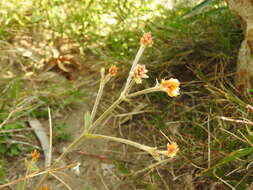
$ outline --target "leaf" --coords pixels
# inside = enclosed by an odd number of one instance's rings
[[[166,125],[163,119],[160,115],[157,115],[154,120],[155,127],[160,130],[164,130],[166,127]]]
[[[29,170],[30,173],[37,172],[40,170],[35,163],[36,162],[30,161],[29,161],[25,159],[25,163],[24,163],[27,170]]]
[[[21,83],[19,79],[15,79],[13,82],[10,93],[11,97],[17,99],[19,97],[21,90]]]
[[[235,160],[235,159],[243,157],[249,155],[251,153],[253,153],[253,149],[252,147],[248,147],[246,148],[237,150],[233,152],[232,152],[222,160],[213,167],[214,168],[216,168],[226,164],[230,162]]]
[[[22,180],[18,182],[17,186],[17,190],[25,190],[25,182],[26,181]]]
[[[209,6],[214,2],[218,0],[205,0],[203,1],[194,7],[188,12],[186,13],[182,16],[183,18],[191,16],[196,13],[200,10],[205,8]]]
[[[87,111],[84,116],[84,131],[87,131],[91,124],[91,115],[89,111]]]
[[[49,161],[48,154],[49,156],[49,139],[45,130],[42,125],[40,121],[34,118],[29,118],[28,122],[30,126],[34,131],[35,134],[38,138],[42,147],[45,157],[45,167],[48,167]]]
[[[130,174],[130,172],[129,168],[128,168],[126,163],[121,161],[117,163],[117,168],[119,171],[120,172],[123,174]]]
[[[57,64],[60,69],[65,72],[70,72],[70,70],[65,67],[64,63],[60,62],[62,61],[57,60]]]

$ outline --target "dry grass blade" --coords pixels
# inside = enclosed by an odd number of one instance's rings
[[[5,184],[1,185],[0,184],[0,189],[6,187],[17,183],[21,181],[29,179],[37,176],[42,175],[46,173],[51,172],[62,170],[68,168],[72,168],[76,166],[77,164],[75,163],[73,164],[72,164],[62,167],[50,169],[40,172],[35,172],[30,174],[26,176],[15,180]]]
[[[52,132],[53,134],[52,129],[52,124],[51,111],[49,106],[48,108],[49,124],[49,144],[48,159],[48,163],[44,163],[49,165],[46,165],[46,167],[50,167],[52,162]]]
[[[229,118],[223,116],[219,118],[225,121],[228,121],[242,124],[251,125],[253,126],[253,122],[244,120],[241,120]]]
[[[54,177],[64,185],[67,189],[72,190],[72,188],[65,182],[55,174],[52,172],[50,172],[48,173]]]
[[[39,120],[38,120],[34,118],[31,118],[28,120],[29,124],[34,131],[39,140],[43,151],[45,156],[45,167],[49,166],[50,160],[49,162],[49,158],[48,156],[50,152],[50,145],[48,137],[45,130]]]

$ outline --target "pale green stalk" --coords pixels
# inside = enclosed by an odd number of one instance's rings
[[[158,86],[150,88],[149,88],[139,91],[132,93],[127,95],[126,98],[133,98],[133,97],[141,95],[146,94],[153,92],[160,91],[160,87]]]
[[[167,155],[167,151],[157,150],[157,148],[156,147],[152,147],[141,144],[133,141],[122,138],[109,136],[97,134],[90,134],[86,133],[82,135],[88,138],[101,138],[117,142],[129,145],[139,149],[145,151],[149,153],[155,157],[160,155],[158,154]]]
[[[90,130],[94,128],[102,122],[115,108],[123,101],[124,101],[125,97],[121,96],[105,111],[94,123],[93,123],[89,129]]]
[[[134,75],[134,70],[136,66],[139,61],[139,60],[145,49],[145,48],[146,47],[141,45],[132,64],[132,66],[130,70],[129,75],[128,77],[123,91],[122,94],[125,95],[129,86],[130,83]]]
[[[95,117],[99,103],[101,99],[103,92],[104,87],[107,81],[109,81],[110,77],[108,74],[105,78],[102,74],[99,90],[92,110],[90,123],[93,123],[93,121]]]

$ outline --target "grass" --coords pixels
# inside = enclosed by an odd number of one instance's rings
[[[83,79],[75,81],[68,81],[60,73],[61,78],[56,76],[57,80],[48,81],[44,79],[36,81],[45,71],[36,68],[32,57],[25,57],[18,52],[16,43],[21,43],[19,37],[26,37],[33,30],[31,37],[36,43],[40,42],[48,44],[55,48],[63,55],[68,55],[58,47],[75,43],[80,44],[76,51],[84,57],[93,54],[101,61],[92,64],[81,62],[85,67],[97,72],[101,66],[109,67],[110,64],[116,64],[120,68],[121,76],[114,79],[115,84],[110,84],[106,87],[104,104],[112,101],[112,94],[107,92],[113,92],[113,96],[117,95],[116,90],[124,80],[134,55],[139,45],[139,38],[144,31],[151,31],[154,38],[153,47],[144,52],[143,58],[140,62],[145,63],[149,71],[150,78],[144,82],[143,87],[154,86],[156,79],[175,77],[182,81],[181,96],[174,99],[169,98],[161,92],[146,95],[141,98],[135,98],[136,102],[126,103],[120,110],[127,113],[136,111],[137,106],[145,113],[131,116],[115,117],[113,126],[120,129],[125,138],[159,148],[164,148],[168,138],[178,143],[181,150],[172,163],[158,165],[151,169],[148,167],[155,163],[149,156],[144,155],[139,159],[133,159],[137,154],[135,149],[130,149],[128,154],[123,161],[117,162],[116,173],[121,181],[125,181],[126,188],[159,189],[181,189],[185,187],[199,189],[246,189],[252,187],[252,133],[250,125],[222,120],[222,116],[236,119],[252,121],[252,112],[245,107],[252,102],[252,92],[242,96],[234,86],[237,53],[243,38],[239,20],[222,3],[217,6],[213,6],[199,14],[182,19],[181,15],[189,11],[189,7],[180,6],[175,10],[169,10],[159,9],[161,16],[155,16],[144,22],[140,17],[155,10],[147,9],[148,2],[142,6],[135,5],[130,1],[120,4],[113,1],[105,1],[98,6],[99,1],[86,1],[88,3],[60,1],[32,1],[31,5],[25,6],[14,1],[8,1],[18,6],[6,8],[7,3],[1,2],[1,11],[6,10],[7,14],[1,18],[0,41],[1,48],[10,58],[6,58],[2,52],[0,58],[5,65],[0,73],[3,77],[9,70],[15,77],[3,79],[1,83],[1,96],[0,100],[1,110],[0,119],[2,123],[14,109],[16,110],[1,130],[9,130],[10,132],[1,132],[0,140],[5,142],[0,144],[1,161],[0,168],[0,177],[2,184],[8,180],[8,163],[15,159],[25,157],[25,153],[30,152],[32,147],[22,145],[17,134],[26,136],[21,142],[31,142],[31,134],[25,131],[15,132],[10,130],[24,129],[28,117],[35,117],[44,120],[48,119],[47,106],[51,106],[53,113],[66,111],[82,103],[84,98],[91,94],[77,86]],[[64,124],[59,121],[59,128],[54,131],[57,141],[65,140]],[[101,16],[113,12],[118,24],[112,25],[102,21]],[[44,48],[38,49],[36,56],[46,59]],[[25,73],[34,72],[34,77],[25,79]],[[23,101],[35,95],[37,99],[27,103]],[[105,34],[101,34],[101,28],[105,28]],[[76,50],[72,45],[68,51]],[[121,114],[118,108],[114,113]],[[98,113],[104,111],[102,106]],[[63,14],[69,15],[66,19]],[[45,33],[50,36],[46,39]]]

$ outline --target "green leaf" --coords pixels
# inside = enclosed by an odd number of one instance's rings
[[[128,168],[126,163],[124,162],[118,162],[117,164],[117,168],[119,171],[120,172],[123,174],[130,174],[130,170]]]
[[[163,119],[160,115],[157,115],[154,120],[155,127],[160,130],[164,130],[166,127],[166,125]]]
[[[213,3],[217,1],[218,0],[205,0],[203,1],[194,7],[188,12],[182,16],[183,18],[191,16],[196,13],[202,9],[206,8],[212,4]]]
[[[2,128],[8,130],[14,129],[17,129],[24,128],[24,122],[20,121],[18,121],[14,123],[7,124]]]
[[[15,79],[13,82],[10,93],[11,97],[17,99],[19,97],[21,90],[21,83],[19,79]]]
[[[24,180],[22,180],[18,182],[17,186],[17,190],[25,190],[25,184]]]
[[[91,123],[91,115],[89,111],[87,111],[84,116],[84,129],[85,131],[90,127]]]
[[[243,157],[248,155],[252,153],[253,153],[253,149],[252,147],[248,147],[246,148],[237,150],[233,152],[232,152],[228,155],[222,160],[213,167],[213,168],[217,168],[230,162],[235,160],[235,159]]]
[[[5,172],[6,174],[5,169],[5,165],[3,160],[0,160],[0,183],[3,183],[4,182]]]
[[[18,144],[12,144],[9,149],[8,153],[7,154],[11,157],[16,156],[20,153],[21,149],[20,145]]]

